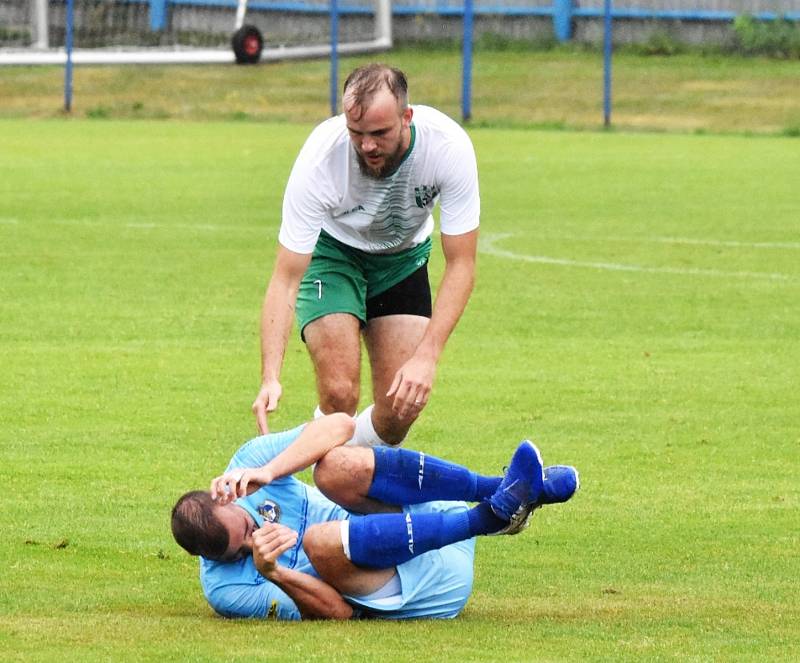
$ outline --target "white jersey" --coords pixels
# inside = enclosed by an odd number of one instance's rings
[[[411,145],[402,163],[392,175],[380,180],[363,175],[348,133],[344,114],[334,117],[317,126],[306,141],[294,165],[285,191],[279,240],[282,245],[292,251],[304,254],[312,253],[322,230],[348,246],[370,253],[393,253],[418,245],[431,235],[434,225],[431,213],[436,203],[440,202],[440,229],[443,234],[456,235],[472,231],[479,226],[480,203],[476,160],[472,143],[464,130],[454,120],[428,106],[413,106]]]

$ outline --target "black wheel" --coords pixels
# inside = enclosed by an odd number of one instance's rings
[[[253,64],[259,62],[263,48],[263,38],[258,28],[252,25],[244,25],[234,33],[232,40],[232,47],[238,64]]]

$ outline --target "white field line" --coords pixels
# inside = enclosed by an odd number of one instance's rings
[[[509,233],[481,233],[478,249],[483,253],[497,257],[534,263],[586,268],[613,271],[623,271],[643,273],[659,273],[681,275],[691,275],[730,278],[763,279],[789,282],[798,280],[795,276],[778,273],[754,272],[672,267],[651,267],[642,265],[572,260],[568,259],[520,254],[497,247],[496,244],[515,235]],[[241,231],[265,233],[271,226],[233,226],[209,224],[181,224],[133,223],[119,224],[107,222],[77,219],[69,220],[56,220],[49,222],[61,225],[79,226],[99,226],[147,230],[162,229],[177,229],[200,230],[214,232]],[[627,238],[604,237],[597,240],[622,241],[655,241],[667,243],[679,243],[761,248],[800,248],[800,243],[775,243],[769,242],[751,243],[717,240],[701,240],[661,237],[639,239]],[[19,223],[17,219],[0,218],[0,222],[10,225]],[[586,238],[561,237],[578,241]]]
[[[558,239],[580,241],[602,241],[646,243],[681,244],[720,247],[768,249],[785,249],[796,250],[800,249],[800,242],[746,242],[733,240],[701,239],[673,237],[631,237],[603,236],[591,238],[571,236],[563,236],[559,237],[551,237],[551,239]]]
[[[190,230],[198,230],[214,232],[224,232],[233,230],[240,231],[256,231],[260,233],[269,227],[267,226],[227,226],[211,224],[167,224],[145,223],[127,223],[122,226],[116,226],[130,229],[153,230],[167,230],[171,229]],[[104,224],[108,226],[113,224]]]
[[[549,239],[572,241],[606,241],[636,243],[648,243],[681,244],[743,248],[756,248],[800,250],[800,242],[746,242],[731,240],[681,238],[677,237],[633,237],[605,236],[590,238],[566,235],[564,236],[550,236]],[[145,222],[130,222],[123,224],[85,219],[53,219],[48,222],[63,225],[109,226],[136,229],[181,229],[215,231],[243,230],[260,232],[264,229],[268,229],[272,226],[232,226],[226,225],[193,223],[177,224],[164,224]],[[512,234],[499,234],[483,233],[482,238],[492,244],[496,241],[502,240],[512,236]],[[15,218],[0,218],[0,224],[20,224],[19,220]]]
[[[187,223],[171,224],[144,222],[132,222],[122,223],[84,219],[53,219],[46,222],[58,225],[73,226],[122,228],[138,230],[193,230],[213,232],[245,231],[263,233],[273,228],[272,224],[257,226],[226,225],[195,223]]]
[[[745,242],[730,240],[717,240],[699,239],[683,238],[655,237],[650,241],[665,243],[671,243],[697,245],[719,246],[739,248],[792,249],[796,250],[800,248],[800,242]]]
[[[642,265],[586,261],[580,261],[568,259],[515,253],[498,247],[497,243],[512,237],[510,233],[489,234],[485,233],[480,236],[479,249],[482,253],[497,257],[533,263],[585,268],[613,271],[622,271],[642,273],[652,273],[746,279],[763,279],[779,281],[796,281],[797,277],[780,273],[771,273],[738,271],[727,271],[711,269],[672,267],[651,267]]]

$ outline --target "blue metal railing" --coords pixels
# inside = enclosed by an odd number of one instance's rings
[[[555,36],[560,41],[568,41],[571,37],[573,18],[594,18],[603,19],[605,15],[604,7],[578,7],[575,0],[551,0],[550,4],[530,5],[526,6],[494,4],[470,5],[470,16],[548,17],[552,19]],[[633,7],[612,7],[611,19],[703,21],[732,22],[741,13],[729,10],[681,9],[663,9]],[[150,8],[150,27],[154,32],[166,29],[170,7],[186,6],[227,8],[236,9],[238,0],[122,0],[128,4],[147,4]],[[253,11],[328,14],[331,10],[330,2],[305,2],[301,0],[251,0],[248,4],[248,9]],[[433,4],[396,4],[391,8],[394,16],[430,15],[448,17],[464,17],[464,2],[454,5],[447,2],[437,2]],[[758,21],[787,20],[800,23],[800,10],[782,13],[771,11],[761,11],[750,14]],[[370,15],[374,13],[371,3],[361,4],[351,3],[338,3],[337,14],[342,16],[353,15]]]

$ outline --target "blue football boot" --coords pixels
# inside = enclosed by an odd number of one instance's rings
[[[493,495],[487,500],[495,514],[503,520],[508,521],[508,525],[495,534],[518,534],[527,526],[530,513],[540,502],[544,485],[544,474],[540,452],[532,442],[524,440],[519,445],[512,458],[502,482]]]
[[[578,471],[573,466],[557,465],[544,468],[544,481],[542,490],[534,508],[544,505],[566,502],[576,493],[580,486],[580,483]]]

